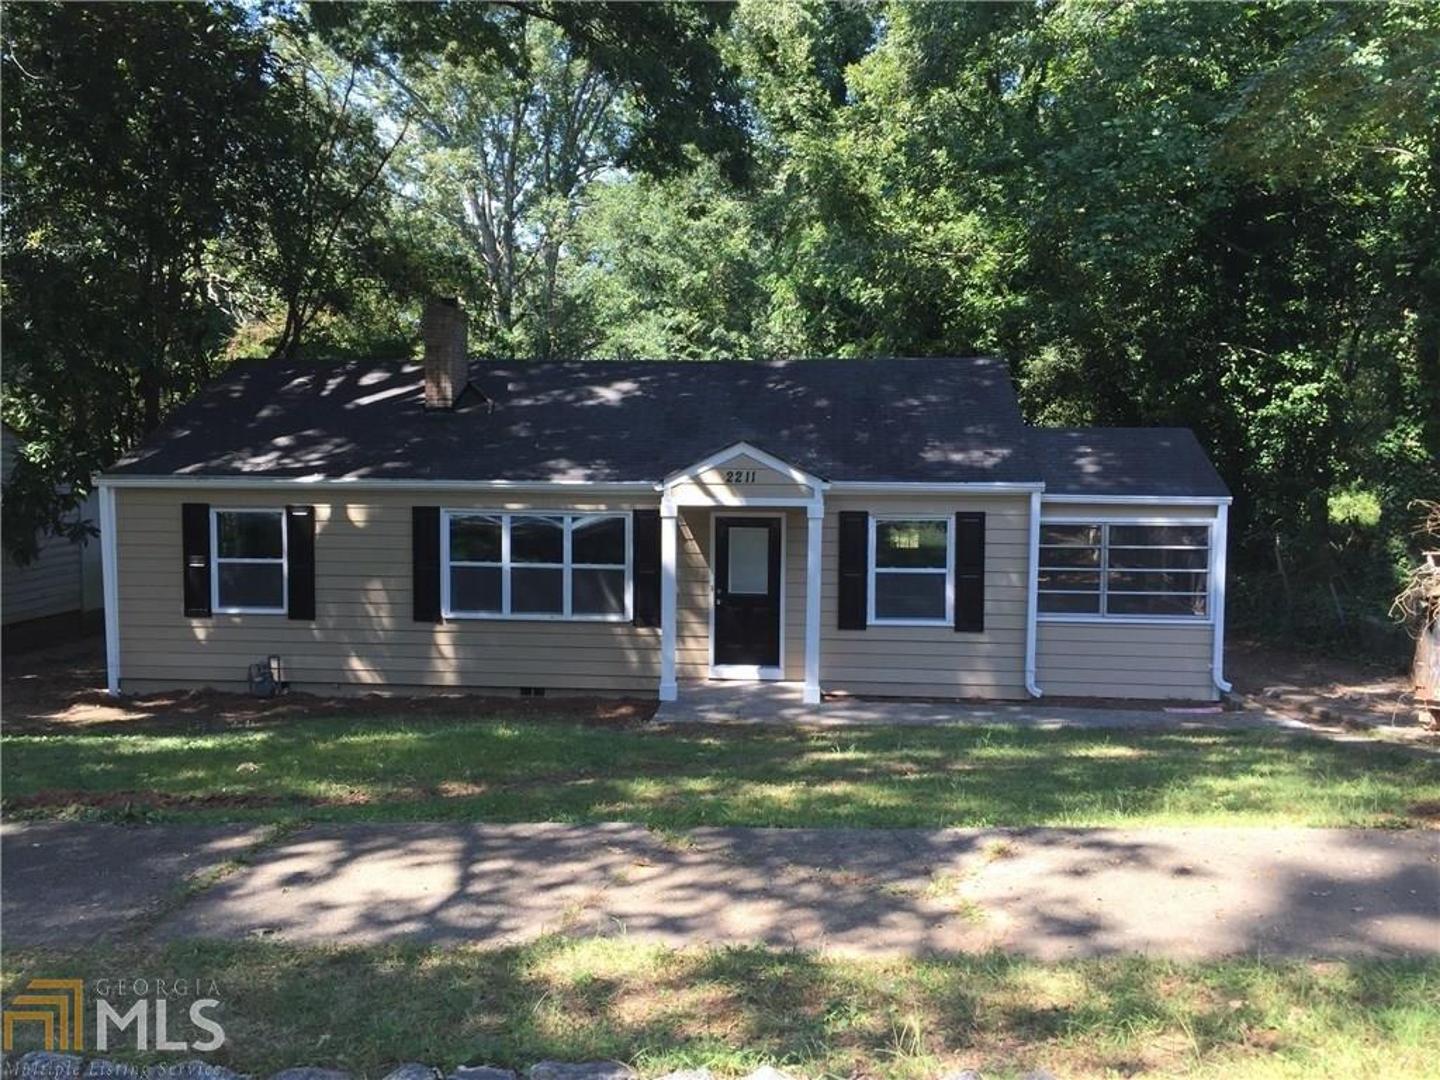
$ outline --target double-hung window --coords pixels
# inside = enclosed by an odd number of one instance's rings
[[[1210,533],[1208,524],[1161,524],[1113,522],[1050,522],[1041,525],[1038,579],[1038,609],[1041,614],[1061,617],[1208,618]]]
[[[453,617],[622,621],[631,618],[631,515],[608,513],[522,513],[446,510],[442,536],[444,563],[442,578],[444,614]]]
[[[872,516],[870,521],[869,622],[877,624],[923,625],[948,625],[953,619],[953,545],[951,533],[954,521],[949,517],[895,517]]]
[[[285,614],[287,608],[287,539],[283,509],[211,509],[211,534],[213,547],[211,563],[211,606],[215,613]]]

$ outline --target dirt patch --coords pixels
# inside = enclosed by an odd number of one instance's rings
[[[47,789],[29,795],[5,799],[2,805],[7,812],[41,808],[78,807],[118,811],[135,810],[230,808],[265,808],[286,805],[303,805],[307,800],[268,795],[244,794],[178,795],[159,792],[138,790],[103,792],[63,789]]]
[[[453,798],[476,797],[483,795],[490,789],[489,785],[475,783],[467,781],[445,781],[437,785],[436,791],[439,796],[446,798]]]
[[[271,699],[211,690],[172,691],[112,698],[104,691],[103,640],[91,639],[6,659],[4,679],[4,724],[9,734],[54,734],[92,731],[150,733],[198,732],[261,728],[301,719],[382,717],[416,721],[493,720],[499,717],[529,722],[559,721],[601,727],[630,728],[648,722],[659,703],[646,699],[564,696],[537,698],[464,694],[402,695],[324,695],[290,692]]]
[[[1260,642],[1236,641],[1227,650],[1227,672],[1237,696],[1246,696],[1314,709],[1333,709],[1336,722],[1343,722],[1346,712],[1372,719],[1388,716],[1396,719],[1411,710],[1411,684],[1409,676],[1395,666],[1281,648]]]
[[[1440,800],[1427,800],[1414,803],[1407,807],[1406,812],[1408,817],[1420,820],[1435,825],[1440,825]]]
[[[1290,686],[1315,692],[1375,696],[1398,694],[1410,688],[1409,680],[1401,669],[1395,666],[1284,648],[1256,641],[1230,640],[1226,654],[1226,673],[1236,690],[1245,693],[1262,693],[1267,687]]]

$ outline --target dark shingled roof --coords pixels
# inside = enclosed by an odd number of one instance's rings
[[[1097,428],[1036,428],[1031,431],[1031,458],[1037,463],[1048,494],[1226,496],[1230,493],[1193,433],[1187,428]]]
[[[739,440],[751,443],[821,477],[852,480],[1033,481],[1035,470],[1024,455],[1025,429],[1005,365],[993,358],[761,362],[639,362],[471,363],[472,390],[454,412],[425,411],[420,365],[410,362],[347,362],[328,366],[245,362],[175,413],[160,432],[114,467],[113,474],[477,480],[657,480]]]
[[[1191,433],[1174,429],[1031,429],[1024,424],[1004,362],[987,357],[753,362],[596,361],[519,364],[479,361],[471,363],[472,386],[454,412],[425,410],[421,367],[413,361],[355,361],[328,363],[243,362],[172,415],[163,428],[109,471],[109,475],[419,480],[656,481],[734,443],[744,440],[820,477],[833,480],[916,482],[1046,482],[1052,491],[1113,494],[1225,494],[1225,489]]]

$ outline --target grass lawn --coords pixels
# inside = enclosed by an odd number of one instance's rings
[[[298,1063],[333,1066],[374,1078],[401,1061],[418,1060],[448,1068],[466,1061],[522,1068],[544,1057],[625,1059],[647,1075],[705,1064],[724,1076],[770,1062],[802,1076],[934,1077],[947,1068],[980,1068],[988,1078],[1042,1066],[1064,1077],[1141,1072],[1215,1077],[1431,1076],[1440,1033],[1440,961],[1285,964],[1249,959],[1195,965],[1135,958],[1044,965],[998,955],[932,960],[862,961],[754,948],[670,950],[618,940],[546,941],[508,949],[300,948],[274,943],[189,943],[64,954],[8,952],[6,996],[30,975],[97,977],[183,976],[214,987],[228,1043],[207,1058],[259,1076]],[[186,1037],[183,1005],[170,1033]]]
[[[128,820],[343,820],[632,821],[670,830],[702,825],[926,827],[1008,825],[1286,824],[1316,826],[1390,826],[1420,823],[1440,808],[1440,760],[1393,747],[1249,731],[1174,733],[938,728],[874,728],[807,732],[782,729],[624,730],[561,722],[367,717],[310,719],[198,733],[82,733],[6,735],[0,767],[7,816],[73,816]]]

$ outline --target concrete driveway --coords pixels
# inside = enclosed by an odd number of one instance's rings
[[[0,825],[0,917],[6,945],[76,946],[151,918],[174,901],[187,882],[204,879],[259,842],[264,830],[253,826],[170,826],[161,828],[46,822]]]
[[[702,829],[672,841],[634,825],[318,825],[291,834],[209,888],[163,909],[146,932],[163,939],[272,937],[297,942],[381,942],[407,938],[446,943],[508,944],[551,932],[617,934],[668,943],[759,943],[875,955],[1000,948],[1044,959],[1140,952],[1186,959],[1252,953],[1310,956],[1440,954],[1440,835],[1435,832],[1248,828],[953,830]],[[244,841],[240,831],[47,823],[4,830],[4,913],[7,944],[53,943],[61,926],[92,934],[127,926],[126,917],[190,871],[213,864]]]

